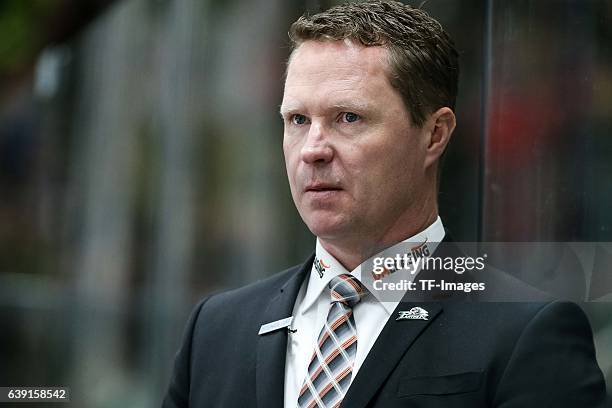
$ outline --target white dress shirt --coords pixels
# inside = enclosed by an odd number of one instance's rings
[[[319,333],[326,320],[331,301],[331,296],[328,284],[333,277],[349,273],[338,261],[325,250],[317,238],[315,264],[319,259],[322,263],[321,275],[313,263],[310,275],[303,283],[297,296],[293,311],[294,318],[292,328],[297,331],[289,334],[286,357],[284,394],[285,408],[296,408],[299,391],[303,384]],[[355,377],[359,369],[386,323],[399,302],[379,301],[374,294],[369,292],[353,309],[357,335],[357,347],[351,382]],[[445,235],[444,227],[439,216],[434,223],[424,230],[403,241],[406,242],[422,242],[427,241],[431,243],[432,253]],[[361,279],[361,267],[349,272],[358,279]]]

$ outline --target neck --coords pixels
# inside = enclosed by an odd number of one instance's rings
[[[395,223],[383,230],[369,233],[358,233],[353,236],[342,239],[326,239],[318,238],[321,244],[334,258],[340,262],[347,271],[351,271],[373,255],[424,230],[432,224],[436,219],[438,215],[437,205],[434,200],[433,206],[428,202],[423,202],[421,208],[416,212],[413,211],[405,213],[397,219]]]

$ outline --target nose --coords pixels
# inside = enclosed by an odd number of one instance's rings
[[[319,124],[311,123],[307,137],[301,149],[301,159],[305,162],[310,164],[327,163],[333,159],[334,152],[327,139],[323,127]]]

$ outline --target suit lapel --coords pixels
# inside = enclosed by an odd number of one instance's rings
[[[342,403],[342,407],[365,407],[379,389],[406,352],[417,338],[443,310],[441,304],[429,302],[420,303],[402,302],[398,305],[380,334],[359,370]],[[429,312],[429,320],[395,320],[400,311],[407,311],[416,306],[420,306]]]
[[[365,407],[381,387],[402,358],[415,341],[443,311],[443,304],[448,304],[449,297],[455,300],[465,299],[465,294],[456,294],[452,296],[434,292],[422,294],[415,296],[408,291],[392,314],[367,356],[358,373],[350,386],[342,403],[342,407]],[[428,320],[396,320],[400,311],[407,311],[419,305],[429,313]],[[446,231],[441,250],[436,250],[436,256],[458,256],[459,253],[450,234]],[[427,274],[420,273],[415,277],[415,281],[426,278],[443,278],[450,281],[457,279],[457,274],[430,270]]]
[[[284,383],[287,342],[287,330],[277,330],[270,333],[259,336],[257,351],[256,381],[257,407],[282,408],[284,403]],[[296,298],[302,283],[311,267],[314,257],[314,253],[291,278],[282,286],[277,295],[273,297],[263,315],[261,324],[268,323],[291,316]]]

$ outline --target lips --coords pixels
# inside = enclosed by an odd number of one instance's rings
[[[304,190],[304,194],[307,198],[311,204],[318,206],[324,205],[325,206],[335,201],[339,198],[343,189],[336,184],[320,183],[312,183],[308,184]]]
[[[320,183],[314,183],[306,186],[305,191],[308,192],[322,192],[333,191],[337,191],[341,190],[341,188],[337,186],[332,184]]]

